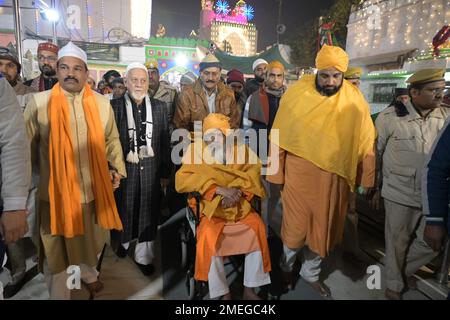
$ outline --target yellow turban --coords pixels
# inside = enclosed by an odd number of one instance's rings
[[[219,113],[212,113],[210,114],[204,118],[203,123],[203,132],[205,132],[211,129],[218,129],[225,135],[227,134],[227,130],[231,129],[230,128],[229,117]]]
[[[346,79],[357,79],[361,78],[363,71],[361,67],[348,67],[347,71],[345,72],[344,77]]]
[[[283,64],[280,62],[276,60],[274,61],[272,61],[269,65],[268,63],[267,70],[269,70],[275,68],[281,69],[283,73],[285,72],[285,68]]]
[[[342,49],[338,47],[334,46],[329,46],[325,44],[320,50],[317,55],[316,60],[316,67],[318,70],[322,70],[330,68],[334,68],[341,72],[346,72],[348,67],[349,59],[347,53]]]

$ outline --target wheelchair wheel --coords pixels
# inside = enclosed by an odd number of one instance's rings
[[[181,243],[181,266],[183,270],[186,267],[187,263],[188,256],[187,251],[188,250],[187,246],[188,246],[187,242],[182,240]]]
[[[193,276],[189,270],[186,275],[186,284],[188,299],[190,300],[194,300],[196,297],[196,291],[195,280]]]

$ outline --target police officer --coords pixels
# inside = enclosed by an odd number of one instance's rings
[[[359,88],[360,86],[360,81],[363,71],[361,67],[354,67],[350,66],[346,72],[344,74],[344,79],[348,80],[350,82],[354,85]]]
[[[149,77],[149,97],[163,102],[167,109],[169,134],[171,135],[174,129],[173,119],[175,111],[177,96],[177,92],[176,88],[168,84],[164,81],[160,81],[160,75],[158,67],[158,62],[156,59],[152,59],[146,62],[146,66]],[[172,166],[169,181],[169,185],[163,189],[163,197],[161,201],[162,215],[162,219],[164,220],[177,211],[184,205],[184,197],[176,192],[175,187],[175,172],[176,168]],[[166,152],[171,152],[171,150],[167,150]]]
[[[177,96],[177,91],[175,87],[169,85],[164,82],[160,81],[160,76],[158,66],[158,61],[154,59],[147,61],[146,66],[148,70],[149,78],[149,97],[164,102],[167,108],[168,114],[169,128],[171,134],[173,130],[173,116],[175,111],[175,107]]]
[[[444,76],[445,70],[439,69],[424,69],[413,74],[407,81],[411,100],[405,104],[398,104],[389,107],[380,113],[376,121],[376,127],[378,132],[377,151],[381,166],[381,178],[378,185],[382,184],[381,195],[384,199],[386,215],[385,230],[386,255],[385,259],[387,287],[384,295],[389,299],[401,300],[405,282],[410,289],[416,289],[416,284],[413,275],[421,267],[432,260],[437,254],[424,242],[423,237],[425,222],[422,212],[421,187],[422,170],[427,156],[439,131],[450,113],[449,109],[441,107],[445,85]],[[375,192],[375,197],[379,199],[379,192]]]

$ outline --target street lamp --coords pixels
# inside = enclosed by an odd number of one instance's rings
[[[42,9],[40,12],[40,13],[43,18],[44,19],[51,22],[55,22],[59,21],[59,14],[57,10],[53,9]]]
[[[21,17],[21,8],[19,0],[13,0],[12,5],[14,16],[14,23],[16,46],[17,53],[20,64],[24,63],[23,62],[22,45]],[[52,22],[53,26],[53,43],[57,44],[56,28],[56,24],[60,17],[58,12],[55,7],[55,0],[51,1],[52,8],[49,8],[47,4],[41,0],[39,1],[47,8],[41,8],[40,11],[41,14],[44,19]],[[23,7],[26,9],[34,9],[36,8],[31,8]],[[23,68],[20,72],[23,73]]]
[[[56,46],[57,44],[57,40],[56,23],[59,21],[60,17],[58,10],[56,9],[56,5],[55,0],[51,0],[51,8],[48,7],[45,3],[46,2],[40,1],[47,7],[45,8],[41,8],[40,13],[43,19],[52,23],[53,35],[53,42]]]
[[[181,67],[185,67],[187,65],[188,61],[187,57],[185,55],[181,54],[177,56],[175,60],[176,61],[176,65]]]
[[[278,19],[276,28],[277,34],[277,44],[279,44],[280,40],[280,35],[284,33],[286,30],[286,26],[282,24],[281,23],[282,4],[282,0],[277,0],[278,4]]]

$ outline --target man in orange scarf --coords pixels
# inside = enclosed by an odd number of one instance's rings
[[[324,45],[316,57],[317,75],[307,75],[291,86],[282,98],[271,132],[271,142],[279,147],[279,166],[276,175],[267,176],[267,180],[282,187],[283,218],[281,231],[284,249],[281,265],[287,279],[293,267],[298,251],[303,248],[304,261],[299,275],[323,296],[328,296],[332,293],[319,278],[321,261],[342,239],[345,217],[347,211],[349,192],[354,190],[355,185],[369,187],[373,185],[375,158],[373,153],[375,137],[375,130],[371,120],[368,105],[360,91],[342,77],[348,66],[348,55],[338,47]],[[274,130],[278,130],[280,141],[272,140]]]
[[[255,293],[253,288],[269,284],[270,280],[269,272],[271,268],[264,223],[252,207],[250,202],[254,196],[264,197],[265,193],[261,181],[261,165],[258,158],[243,144],[238,146],[234,144],[234,138],[229,140],[233,143],[225,142],[225,135],[229,133],[230,125],[229,118],[221,114],[213,113],[207,116],[203,122],[204,141],[200,139],[190,145],[183,159],[183,165],[176,175],[176,191],[181,192],[199,192],[202,197],[200,204],[200,223],[197,229],[197,245],[195,267],[195,279],[202,281],[208,281],[210,297],[213,298],[222,296],[222,299],[231,299],[222,258],[234,255],[245,254],[244,281],[243,299],[260,299]],[[235,159],[231,156],[234,150]]]
[[[38,190],[38,224],[41,242],[40,253],[40,266],[44,272],[49,289],[51,299],[70,299],[70,291],[67,286],[67,267],[76,265],[81,269],[81,279],[92,293],[98,292],[102,286],[98,279],[98,273],[95,267],[98,262],[98,256],[108,239],[110,229],[123,229],[114,201],[113,188],[118,188],[121,178],[126,176],[122,151],[112,109],[108,99],[92,91],[86,83],[89,74],[86,53],[70,42],[58,52],[57,72],[58,82],[51,90],[36,94],[27,106],[24,114],[32,152],[32,162],[34,170],[39,171],[40,179]]]

